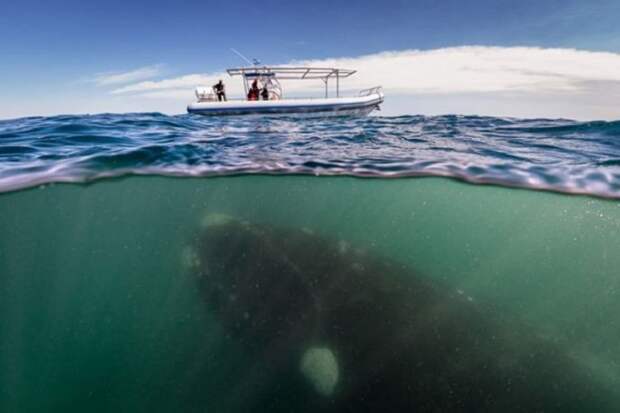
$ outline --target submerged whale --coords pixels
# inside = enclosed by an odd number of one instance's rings
[[[518,321],[476,301],[443,284],[419,275],[403,265],[353,247],[347,243],[319,236],[308,230],[280,228],[255,224],[221,215],[213,215],[208,218],[192,247],[191,267],[197,276],[205,302],[232,340],[238,342],[254,362],[241,381],[251,384],[241,393],[247,410],[291,411],[398,412],[413,411],[434,412],[457,411],[602,411],[610,409],[610,393],[570,352]]]

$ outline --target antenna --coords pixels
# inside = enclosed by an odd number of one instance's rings
[[[257,60],[255,58],[253,63],[252,61],[251,61],[246,57],[235,49],[234,48],[230,48],[230,50],[248,63],[252,65],[256,65]]]

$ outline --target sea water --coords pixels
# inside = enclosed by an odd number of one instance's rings
[[[194,274],[187,269],[188,247],[206,215],[216,213],[275,227],[298,228],[369,249],[376,255],[397,262],[475,302],[488,303],[510,323],[524,325],[542,339],[553,343],[609,390],[608,411],[620,407],[620,207],[618,187],[620,172],[620,132],[617,123],[455,117],[414,117],[329,120],[232,120],[218,121],[148,114],[18,119],[0,123],[0,207],[0,411],[235,411],[241,408],[248,382],[247,367],[255,362],[206,307]]]

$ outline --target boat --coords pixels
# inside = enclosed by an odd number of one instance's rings
[[[256,81],[259,85],[267,90],[266,99],[257,100],[241,99],[234,99],[219,101],[214,91],[206,87],[197,87],[195,93],[198,101],[189,104],[186,110],[190,113],[208,116],[247,115],[286,116],[319,117],[344,116],[365,116],[375,110],[379,110],[384,100],[384,96],[381,86],[377,86],[359,91],[355,96],[340,96],[340,80],[351,76],[357,72],[353,70],[335,68],[268,66],[254,66],[226,69],[230,77],[241,76],[246,96],[250,90],[250,84]],[[281,80],[318,80],[323,81],[325,88],[324,97],[304,98],[285,98],[283,91]],[[335,96],[330,97],[330,80],[335,83]]]

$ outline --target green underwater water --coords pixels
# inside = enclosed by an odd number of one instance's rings
[[[236,411],[249,383],[244,368],[250,361],[235,341],[227,336],[206,308],[195,279],[183,264],[188,244],[206,213],[221,213],[263,224],[306,229],[357,245],[404,264],[422,276],[436,278],[475,301],[487,302],[526,324],[587,367],[618,397],[608,405],[620,406],[620,201],[469,184],[441,178],[381,179],[289,176],[243,176],[214,178],[133,177],[101,181],[87,185],[61,184],[0,195],[0,412],[59,411]]]

